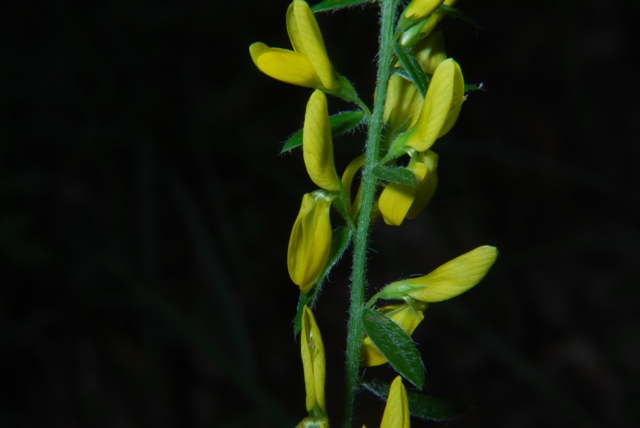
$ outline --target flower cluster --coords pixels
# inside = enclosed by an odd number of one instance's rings
[[[431,147],[450,131],[458,119],[465,96],[465,84],[460,65],[446,55],[442,33],[433,29],[451,9],[456,0],[412,0],[398,17],[394,42],[395,60],[387,62],[393,68],[387,84],[386,98],[377,100],[373,115],[348,80],[336,72],[330,60],[318,23],[310,6],[304,0],[293,0],[286,13],[286,26],[292,49],[274,48],[258,41],[250,46],[250,54],[254,63],[263,73],[282,82],[314,89],[307,103],[300,141],[304,162],[309,178],[319,188],[302,196],[302,203],[290,235],[287,257],[288,273],[301,292],[296,323],[299,332],[306,390],[306,408],[309,414],[298,427],[329,427],[324,388],[326,374],[324,346],[318,325],[309,306],[330,266],[346,250],[351,235],[361,230],[361,223],[381,218],[387,225],[399,226],[407,219],[415,219],[434,197],[438,184],[437,170],[439,158]],[[371,367],[389,362],[400,374],[390,386],[381,428],[408,428],[410,415],[407,394],[402,381],[402,375],[419,388],[423,385],[394,366],[394,346],[400,347],[390,337],[414,347],[409,337],[424,318],[424,313],[430,304],[458,296],[474,286],[485,276],[497,257],[497,248],[485,244],[442,265],[427,275],[396,281],[384,287],[355,312],[363,314],[361,322],[367,334],[360,329],[350,349],[359,349],[360,367]],[[339,177],[334,160],[333,137],[361,125],[371,126],[372,116],[377,113],[384,125],[374,161],[362,154],[352,160]],[[358,110],[329,117],[327,94],[339,97],[357,106]],[[352,199],[352,185],[360,170],[370,181],[367,211],[363,210],[363,179]],[[332,227],[331,214],[332,206],[345,222],[348,238],[342,242]],[[379,299],[402,301],[377,308],[377,312],[371,309]],[[369,315],[372,330],[367,330],[363,316],[367,310]],[[387,336],[385,328],[377,329],[375,321],[391,327]],[[344,121],[350,113],[355,113],[356,121]],[[354,358],[352,366],[358,371],[358,360]]]

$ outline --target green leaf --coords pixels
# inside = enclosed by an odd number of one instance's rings
[[[355,6],[359,4],[366,3],[372,3],[372,0],[325,0],[311,7],[312,12],[319,12],[326,11],[335,10],[343,8]]]
[[[373,174],[378,178],[385,181],[394,182],[407,185],[413,187],[417,187],[418,181],[414,173],[409,170],[405,168],[392,167],[382,166],[376,166],[373,171]]]
[[[440,5],[437,9],[437,11],[450,16],[454,18],[462,20],[472,25],[477,28],[481,28],[475,21],[475,20],[468,15],[465,14],[459,10],[453,7],[444,5]]]
[[[402,64],[405,70],[420,92],[423,98],[424,98],[428,87],[425,73],[410,49],[398,43],[395,43],[394,50],[398,58]]]
[[[356,110],[354,111],[350,111],[330,116],[330,125],[333,138],[334,137],[340,136],[359,125],[364,117],[364,112],[360,110]],[[286,140],[281,151],[281,154],[297,147],[301,146],[303,141],[302,136],[302,128]]]
[[[351,237],[351,231],[346,227],[342,226],[334,229],[332,236],[332,241],[329,258],[323,270],[316,281],[311,292],[307,294],[300,293],[296,316],[294,322],[294,338],[298,335],[301,329],[301,321],[304,307],[314,300],[319,293],[324,279],[328,274],[333,266],[337,263],[348,247]]]
[[[463,414],[473,407],[469,404],[426,395],[416,391],[407,390],[410,412],[412,416],[427,420],[440,421],[446,421],[454,419]],[[362,386],[383,401],[386,402],[390,384],[376,379],[367,379],[362,382]]]
[[[413,342],[409,336],[403,331],[401,327],[389,318],[377,311],[365,308],[362,314],[362,320],[365,331],[378,349],[384,356],[396,371],[419,389],[423,388],[424,380],[424,369],[420,355]]]

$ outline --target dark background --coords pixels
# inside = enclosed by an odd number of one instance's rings
[[[4,2],[0,9],[0,387],[0,427],[290,427],[305,416],[302,368],[291,326],[298,294],[286,271],[286,243],[303,194],[315,188],[305,173],[300,152],[279,156],[280,143],[301,126],[309,89],[289,86],[265,77],[251,62],[247,48],[253,41],[289,48],[284,19],[288,1],[91,1]],[[640,425],[640,298],[637,122],[640,112],[635,96],[637,48],[633,40],[640,13],[636,0],[460,1],[457,6],[478,20],[482,30],[451,19],[442,22],[448,53],[461,64],[467,82],[483,82],[489,92],[471,92],[456,127],[433,148],[440,156],[440,177],[465,191],[459,198],[433,202],[419,218],[395,229],[379,223],[373,228],[369,295],[388,282],[414,273],[427,273],[441,263],[484,243],[498,246],[501,255],[485,281],[462,297],[432,306],[414,336],[426,364],[426,393],[473,404],[475,408],[448,427],[623,427]],[[335,68],[350,79],[370,106],[374,81],[377,29],[375,5],[318,17]],[[345,257],[326,285],[316,313],[328,353],[328,410],[336,423],[339,417],[350,257]],[[357,426],[379,427],[383,404],[365,393],[359,398]],[[335,141],[338,170],[362,150],[363,133]],[[389,380],[393,374],[383,367],[368,371]],[[331,113],[348,107],[331,97]],[[413,419],[413,427],[437,425]]]

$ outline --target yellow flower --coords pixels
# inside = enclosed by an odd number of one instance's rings
[[[477,248],[454,259],[442,265],[427,275],[418,278],[406,279],[389,284],[377,295],[380,299],[402,299],[407,296],[422,302],[438,302],[450,299],[464,293],[481,281],[497,258],[498,252],[495,247],[485,245]]]
[[[400,226],[405,218],[413,219],[419,215],[426,206],[435,192],[438,180],[436,170],[438,157],[432,150],[425,153],[414,154],[414,157],[406,168],[415,174],[419,186],[415,187],[395,182],[390,182],[382,192],[378,202],[380,211],[386,224],[396,226]]]
[[[330,126],[326,95],[321,91],[316,89],[311,96],[307,105],[303,130],[303,155],[306,168],[309,175],[313,182],[320,187],[330,191],[339,191],[338,178],[335,169],[333,151],[333,145]]]
[[[320,192],[304,194],[300,210],[293,227],[289,241],[287,261],[289,273],[293,282],[300,287],[302,293],[307,294],[328,260],[331,245],[332,233],[330,218],[330,209],[331,201],[325,199]]]
[[[410,337],[415,329],[424,318],[423,312],[427,309],[428,305],[427,303],[416,301],[412,301],[411,305],[407,303],[389,305],[382,307],[377,310],[392,320],[404,330]],[[380,352],[375,346],[370,338],[366,336],[360,349],[360,367],[371,367],[380,365],[386,363],[387,359]]]
[[[464,97],[464,82],[460,66],[452,59],[446,59],[439,64],[430,82],[416,126],[416,130],[404,146],[411,147],[420,152],[426,151],[432,146],[436,139],[445,135],[456,122]]]
[[[406,390],[402,382],[402,376],[397,376],[392,383],[389,392],[380,428],[410,428],[410,414],[408,400]]]
[[[406,7],[404,14],[405,18],[410,18],[416,20],[420,19],[426,16],[431,14],[436,8],[442,4],[444,0],[414,0]]]
[[[306,407],[309,412],[317,408],[326,411],[325,404],[325,393],[324,389],[326,372],[325,365],[325,354],[321,334],[311,310],[305,306],[302,318],[301,341],[301,351],[304,373],[306,392]]]
[[[317,22],[308,4],[304,1],[294,0],[288,8],[286,19],[287,29],[293,50],[272,48],[258,41],[250,46],[250,54],[256,66],[267,75],[283,82],[306,87],[329,90],[336,90],[339,86],[338,78],[328,57],[322,36]]]

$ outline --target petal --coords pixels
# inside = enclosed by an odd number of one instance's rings
[[[379,199],[379,208],[385,223],[389,225],[400,226],[407,214],[415,199],[418,192],[418,188],[398,183],[390,182],[382,192]],[[427,172],[427,167],[423,164],[415,161],[409,168],[415,174],[419,182],[422,181]]]
[[[293,282],[300,287],[302,293],[307,294],[311,289],[315,281],[327,262],[331,245],[332,233],[329,214],[331,202],[323,199],[316,200],[312,194],[305,194],[302,202],[300,211],[292,229],[288,249],[287,263],[290,276]]]
[[[408,130],[417,122],[423,102],[422,98],[415,84],[407,80],[397,73],[390,77],[387,96],[385,103],[385,110],[384,114],[385,122],[389,123],[391,129],[401,129],[404,125]]]
[[[459,64],[454,61],[455,69],[453,94],[451,107],[444,124],[438,136],[440,138],[450,131],[457,120],[464,100],[464,79]]]
[[[412,136],[406,144],[406,146],[411,147],[420,152],[428,150],[434,143],[441,131],[451,108],[454,88],[455,67],[455,63],[452,59],[448,59],[440,63],[433,76],[428,89],[417,125],[417,130]]]
[[[442,4],[444,0],[413,0],[408,6],[405,10],[404,14],[405,18],[411,18],[417,20],[431,14],[436,8]]]
[[[339,185],[334,163],[333,147],[326,95],[320,90],[316,90],[311,96],[307,105],[303,130],[303,155],[306,168],[310,177],[315,184],[324,189],[331,191],[339,191]]]
[[[321,334],[311,310],[305,306],[302,320],[301,339],[301,353],[303,364],[306,392],[306,407],[309,412],[318,405],[323,411],[326,410],[324,389],[326,374],[325,363],[326,365],[324,348]]]
[[[446,59],[446,54],[444,44],[444,39],[441,31],[436,31],[431,34],[425,39],[416,45],[415,52],[416,50],[416,59],[426,73],[433,75],[439,64]]]
[[[406,293],[411,297],[422,302],[440,302],[458,296],[474,286],[484,277],[497,258],[498,252],[496,248],[491,246],[481,246],[444,264],[425,276],[401,281],[402,285],[415,286],[423,286],[424,288]]]
[[[360,367],[372,367],[381,365],[387,363],[387,360],[377,348],[373,343],[371,339],[367,335],[364,339],[360,349]]]
[[[334,90],[340,87],[333,68],[330,62],[318,24],[315,17],[308,4],[304,1],[299,0],[295,0],[292,4],[293,10],[292,18],[296,23],[287,26],[293,29],[293,34],[290,32],[290,38],[295,50],[308,56],[322,84],[327,89]],[[286,20],[289,24],[289,13]]]
[[[392,383],[389,392],[380,428],[409,428],[410,415],[406,390],[402,382],[402,376],[397,376]]]
[[[420,154],[418,160],[425,165],[427,169],[427,173],[418,187],[418,191],[413,203],[406,216],[409,219],[414,219],[423,211],[434,195],[437,187],[438,179],[437,171],[438,155],[429,149],[427,152]]]
[[[364,165],[366,155],[362,154],[351,161],[345,170],[342,176],[341,180],[347,196],[350,200],[350,192],[353,179],[358,170]]]
[[[256,42],[252,44],[251,44],[249,50],[250,48],[250,54],[253,61],[256,66],[258,66],[258,62],[257,61],[259,57],[266,53],[270,51],[270,48],[265,44],[261,42]]]
[[[321,83],[312,64],[306,56],[290,50],[275,48],[270,48],[267,52],[260,46],[254,49],[257,56],[254,60],[258,68],[264,73],[271,77],[284,82],[300,86],[313,88],[320,87]]]

